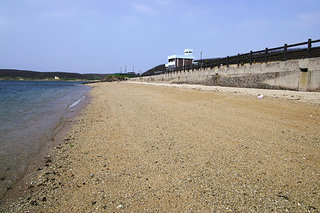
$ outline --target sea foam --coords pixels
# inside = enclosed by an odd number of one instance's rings
[[[82,96],[81,98],[73,103],[68,107],[69,109],[75,106],[81,102],[85,97],[86,96]]]

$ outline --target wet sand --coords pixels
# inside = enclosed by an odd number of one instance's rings
[[[320,211],[320,108],[317,102],[302,102],[280,98],[266,97],[259,100],[256,94],[248,94],[240,95],[221,91],[217,92],[194,90],[161,86],[121,83],[92,83],[92,101],[84,111],[84,115],[76,118],[76,124],[64,137],[61,145],[55,147],[43,161],[45,165],[26,178],[26,194],[1,204],[0,211],[63,212],[71,211],[76,212],[102,211],[111,212],[163,212],[262,211],[284,211],[295,212]]]
[[[71,129],[75,124],[78,117],[82,115],[83,110],[90,102],[90,95],[88,91],[85,95],[86,97],[79,102],[75,105],[67,110],[64,117],[57,125],[47,136],[48,137],[43,137],[43,142],[37,153],[31,157],[27,163],[25,161],[27,167],[21,177],[19,178],[13,183],[10,186],[7,190],[3,192],[2,196],[0,196],[0,208],[3,200],[8,199],[12,200],[20,196],[24,196],[30,192],[26,188],[30,187],[29,181],[30,177],[40,170],[45,166],[46,158],[48,154],[55,146],[59,145],[64,142],[64,137]],[[6,174],[1,174],[5,181],[7,178]]]

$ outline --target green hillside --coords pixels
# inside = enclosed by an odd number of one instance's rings
[[[61,81],[62,80],[101,80],[107,76],[109,75],[107,74],[81,74],[77,73],[61,72],[41,72],[24,70],[6,69],[0,69],[0,79],[3,80],[54,80],[55,76],[59,77]]]

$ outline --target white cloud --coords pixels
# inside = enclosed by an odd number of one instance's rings
[[[156,13],[156,11],[154,9],[147,5],[143,4],[134,4],[133,6],[134,10],[140,13],[148,15],[155,15]]]
[[[320,13],[301,13],[297,15],[297,17],[299,21],[308,22],[316,22],[314,21],[318,22],[320,19]]]
[[[306,28],[315,27],[319,27],[320,13],[299,13],[291,19],[282,21],[282,25],[286,27],[297,28]]]

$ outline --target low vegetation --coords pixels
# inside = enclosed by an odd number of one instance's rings
[[[131,77],[133,77],[132,75],[128,74],[124,74],[118,73],[120,74],[111,74],[107,76],[103,79],[101,80],[104,82],[122,81],[123,81]]]

